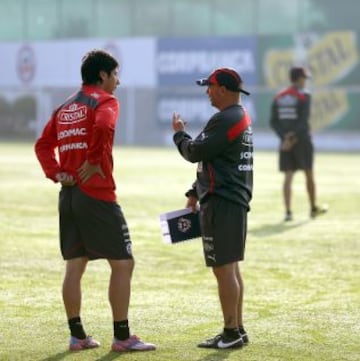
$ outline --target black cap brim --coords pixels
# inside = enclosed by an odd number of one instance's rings
[[[208,79],[204,78],[202,79],[200,79],[196,80],[196,84],[200,86],[208,86],[209,84]],[[244,94],[249,96],[250,94],[251,93],[247,91],[242,89],[240,89],[235,91],[240,92]]]
[[[241,89],[240,88],[240,92],[248,96],[252,95],[251,94],[251,93],[245,90]]]

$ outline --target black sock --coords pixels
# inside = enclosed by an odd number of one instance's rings
[[[239,333],[241,334],[245,334],[246,332],[243,326],[239,326]]]
[[[224,328],[224,332],[226,336],[232,339],[238,339],[240,336],[238,328]]]
[[[81,318],[79,317],[75,317],[68,320],[69,329],[70,327],[71,336],[75,337],[79,339],[84,339],[86,338],[86,334],[84,330],[83,326],[81,322]]]
[[[124,320],[120,321],[115,321],[113,322],[114,330],[114,337],[119,340],[125,340],[129,338],[130,337],[130,333],[128,324],[128,320]]]

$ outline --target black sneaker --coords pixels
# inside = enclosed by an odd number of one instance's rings
[[[327,206],[329,205],[324,205],[320,207],[316,206],[315,207],[311,209],[310,216],[312,218],[316,218],[318,216],[323,214],[327,212],[329,207]]]
[[[249,343],[249,338],[247,332],[245,330],[241,330],[239,331],[242,338],[243,343],[244,345]]]
[[[220,349],[237,348],[243,346],[244,343],[241,335],[240,334],[238,338],[231,338],[227,337],[224,333],[221,333],[210,339],[208,339],[204,341],[197,345],[198,347],[203,348],[211,348]]]
[[[288,221],[292,221],[293,219],[292,213],[291,211],[287,211],[285,215],[284,221],[286,222]]]

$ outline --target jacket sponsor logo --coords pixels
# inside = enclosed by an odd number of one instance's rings
[[[85,120],[87,115],[87,110],[86,106],[80,106],[80,107],[76,104],[71,104],[69,108],[67,109],[61,109],[58,116],[58,120],[59,124],[71,124],[80,122]]]
[[[241,152],[240,155],[240,159],[252,159],[253,157],[253,152]]]
[[[60,131],[58,134],[58,140],[73,136],[84,136],[88,133],[87,132],[86,128],[73,128],[75,129],[71,129]]]
[[[241,172],[248,172],[253,170],[253,165],[251,164],[241,164],[238,166],[238,170]]]
[[[252,128],[250,127],[243,133],[242,138],[242,144],[245,146],[251,146],[253,145],[252,136]]]
[[[71,150],[86,149],[88,148],[88,146],[86,142],[78,142],[76,143],[70,143],[62,145],[59,148],[59,152],[63,152]]]
[[[239,164],[238,168],[240,172],[251,172],[253,169],[253,165],[251,164]]]
[[[296,108],[292,107],[279,107],[278,110],[278,115],[279,119],[295,119],[298,117],[297,114]]]
[[[91,96],[97,99],[100,98],[100,94],[96,92],[94,92],[90,94]]]
[[[296,106],[297,102],[297,98],[294,96],[290,95],[286,95],[282,97],[279,97],[277,100],[277,104],[280,106]]]

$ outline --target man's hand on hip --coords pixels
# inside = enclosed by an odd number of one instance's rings
[[[99,174],[102,178],[106,178],[99,164],[92,164],[90,163],[86,160],[78,169],[77,171],[80,179],[82,183],[84,183],[90,179],[94,174]]]

